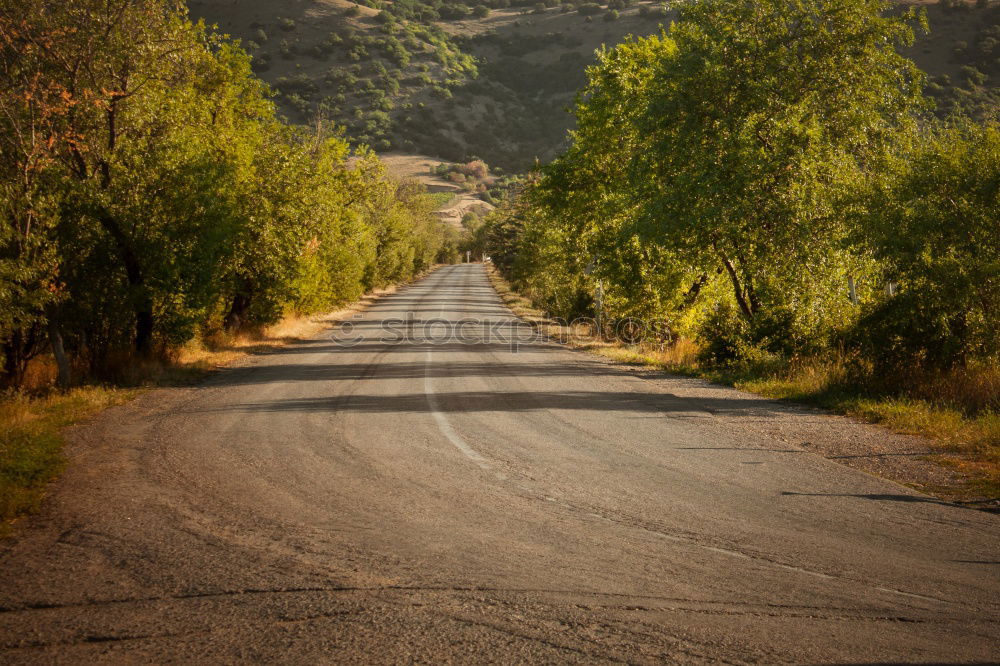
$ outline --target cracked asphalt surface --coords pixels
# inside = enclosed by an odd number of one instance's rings
[[[522,341],[515,350],[477,323],[465,324],[465,341],[421,339],[420,333],[473,317],[509,331],[515,319],[500,303],[479,264],[447,267],[377,303],[354,322],[352,344],[326,336],[248,359],[193,387],[155,390],[70,432],[69,470],[53,489],[45,508],[0,546],[0,663],[277,661],[282,662],[792,662],[803,663],[996,662],[1000,655],[1000,533],[997,516],[943,503],[809,452],[807,439],[892,436],[883,430],[689,379],[644,374],[542,341]],[[386,321],[408,318],[388,330],[419,333],[403,343],[386,340]]]

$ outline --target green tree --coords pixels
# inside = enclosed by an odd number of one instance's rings
[[[356,297],[369,286],[407,278],[431,265],[444,232],[414,194],[390,181],[376,158],[366,151],[352,153],[347,139],[324,132],[290,128],[277,121],[267,88],[252,76],[248,54],[186,17],[182,3],[165,0],[87,0],[53,5],[45,0],[0,0],[0,156],[0,349],[5,383],[17,384],[31,356],[49,348],[60,363],[60,383],[67,384],[70,354],[86,359],[93,371],[106,374],[124,357],[173,347],[208,329],[266,325],[292,309],[309,313]]]
[[[204,305],[210,276],[200,269],[201,251],[213,256],[222,246],[231,221],[218,188],[225,184],[239,157],[229,149],[239,137],[240,113],[261,113],[262,89],[250,75],[248,56],[218,41],[179,15],[173,2],[99,2],[95,0],[53,8],[44,2],[16,2],[21,14],[14,20],[7,5],[3,16],[24,26],[26,49],[38,59],[37,71],[46,89],[61,91],[68,108],[51,130],[49,141],[56,180],[48,191],[61,202],[58,235],[64,244],[55,250],[74,308],[97,302],[105,310],[116,298],[125,310],[114,313],[118,322],[132,320],[134,349],[149,353],[158,319],[183,326],[186,312]],[[87,339],[91,350],[114,343],[108,330]],[[244,106],[238,111],[228,105],[236,99]],[[95,273],[84,280],[89,261]]]
[[[52,186],[59,181],[57,147],[69,139],[66,118],[72,111],[73,101],[69,90],[49,80],[50,63],[46,57],[46,47],[62,33],[58,25],[31,23],[32,14],[11,2],[0,3],[0,140],[0,310],[0,352],[4,384],[18,384],[29,361],[43,348],[47,322],[54,340],[60,338],[54,314],[65,295],[64,282],[59,276],[59,256],[53,241],[58,224],[58,199],[52,192]]]
[[[679,52],[656,78],[640,127],[651,135],[652,151],[641,153],[637,166],[655,175],[640,191],[658,233],[676,242],[691,243],[716,255],[731,279],[735,299],[748,321],[782,306],[788,278],[803,271],[822,271],[845,233],[836,205],[838,190],[853,183],[859,172],[874,163],[919,106],[922,76],[912,63],[898,55],[896,48],[913,40],[906,17],[885,16],[886,4],[878,0],[835,0],[740,2],[704,1],[685,6],[671,34]]]
[[[512,270],[526,282],[545,267],[558,275],[550,287],[562,294],[570,283],[582,292],[576,298],[560,295],[562,303],[583,302],[599,278],[606,286],[606,308],[617,314],[683,318],[690,327],[732,340],[727,353],[785,352],[820,348],[849,327],[858,314],[847,298],[847,278],[869,278],[877,272],[870,252],[851,243],[850,193],[885,166],[895,144],[913,129],[915,114],[923,108],[921,73],[895,49],[912,41],[916,13],[891,14],[880,0],[777,0],[751,1],[701,0],[684,4],[668,35],[633,41],[601,53],[576,107],[577,127],[568,151],[543,172],[543,180],[524,197],[535,213],[526,217]],[[713,309],[693,307],[708,293],[719,306]]]
[[[895,284],[894,294],[874,301],[854,333],[871,358],[878,359],[881,366],[893,369],[928,366],[945,367],[965,363],[969,358],[995,359],[1000,352],[1000,133],[997,124],[978,126],[966,121],[921,134],[897,159],[870,191],[861,228],[871,250],[884,266],[883,281]]]

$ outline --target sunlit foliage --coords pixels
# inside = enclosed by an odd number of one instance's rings
[[[314,312],[354,299],[367,289],[408,278],[432,263],[442,242],[441,226],[416,194],[391,182],[375,158],[363,150],[352,152],[345,137],[322,127],[292,129],[277,120],[268,89],[252,75],[250,57],[200,24],[189,21],[182,3],[169,0],[79,0],[68,4],[37,0],[0,0],[0,347],[4,383],[17,384],[29,358],[51,348],[65,371],[72,362],[99,374],[124,355],[147,355],[175,346],[211,329],[236,329],[270,324],[289,311]]]

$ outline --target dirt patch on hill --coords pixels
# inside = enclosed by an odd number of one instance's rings
[[[400,180],[415,180],[425,185],[429,193],[445,192],[454,194],[453,198],[435,212],[442,219],[456,228],[462,228],[461,221],[465,214],[472,212],[482,216],[495,209],[492,205],[483,201],[477,195],[465,191],[457,185],[432,174],[431,169],[443,161],[430,156],[395,153],[388,153],[379,156],[392,176]]]

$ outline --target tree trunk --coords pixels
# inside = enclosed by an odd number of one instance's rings
[[[20,360],[20,331],[15,330],[11,332],[10,337],[1,344],[0,349],[3,355],[3,385],[7,387],[18,387],[23,377],[23,370]]]
[[[233,296],[230,308],[224,319],[223,324],[227,331],[232,332],[239,330],[246,318],[251,302],[251,296],[248,290],[240,290]]]
[[[726,255],[716,248],[716,250],[720,257],[730,277],[734,290],[734,294],[742,312],[748,320],[752,320],[754,316],[754,312],[750,304],[746,298],[738,275],[733,265]]]
[[[761,304],[752,279],[750,276],[746,276],[744,281],[745,283],[745,291],[748,303],[753,314],[756,315],[761,309]]]
[[[55,306],[48,308],[47,319],[48,335],[53,354],[56,361],[58,371],[57,376],[57,385],[59,389],[64,391],[69,388],[71,381],[71,373],[69,360],[64,348],[62,334],[61,336],[57,310]]]
[[[2,382],[4,386],[16,388],[22,385],[29,360],[34,356],[38,339],[39,330],[35,323],[24,329],[17,329],[11,332],[8,338],[0,343],[0,349],[3,355],[3,373]]]
[[[136,307],[136,321],[134,345],[135,350],[140,356],[145,356],[150,353],[152,346],[152,340],[155,322],[150,299],[145,297],[140,299],[139,303]]]
[[[689,290],[685,295],[683,301],[683,307],[687,307],[693,304],[701,290],[708,280],[708,273],[702,273],[692,285]]]
[[[130,240],[122,230],[115,219],[106,210],[96,212],[96,218],[112,238],[124,266],[127,279],[132,291],[133,308],[136,319],[135,326],[134,348],[139,355],[147,355],[151,350],[155,321],[151,298],[145,286],[144,273],[137,255]]]

